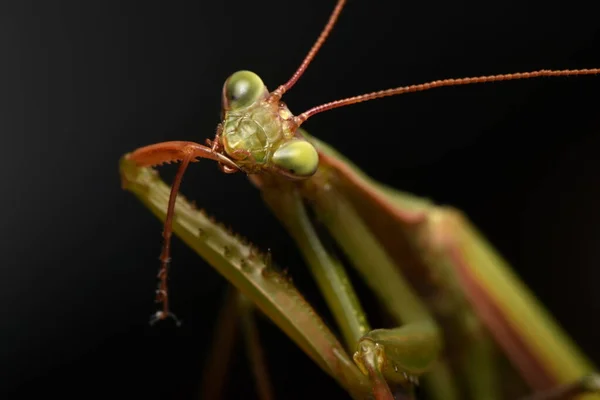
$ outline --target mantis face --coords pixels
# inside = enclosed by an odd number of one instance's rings
[[[222,95],[222,113],[223,117],[221,138],[226,154],[242,169],[249,173],[269,170],[296,179],[308,178],[316,172],[319,162],[317,150],[297,132],[298,126],[294,116],[284,103],[280,101],[280,96],[269,92],[260,77],[252,72],[243,70],[234,73],[224,83]]]

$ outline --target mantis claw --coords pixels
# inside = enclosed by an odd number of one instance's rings
[[[172,317],[178,326],[182,325],[175,315],[168,311],[168,290],[167,286],[168,274],[168,267],[170,263],[170,241],[172,234],[172,222],[174,214],[175,201],[185,170],[190,162],[194,162],[201,158],[215,160],[223,172],[232,173],[240,170],[236,163],[222,153],[222,145],[219,139],[219,131],[214,141],[207,140],[208,147],[193,142],[179,141],[172,141],[159,143],[140,148],[124,157],[133,162],[139,167],[150,167],[173,162],[181,162],[179,169],[170,192],[166,218],[163,231],[163,248],[160,256],[161,266],[157,276],[160,281],[155,301],[164,305],[163,311],[157,311],[150,321],[150,325],[154,325],[157,321]]]
[[[159,260],[162,262],[167,266],[171,263],[171,259],[172,258],[168,257],[165,259],[159,257]],[[164,269],[161,269],[157,274],[157,278],[162,279],[162,278],[166,272]]]
[[[174,320],[177,327],[180,327],[182,323],[176,316],[176,315],[171,312],[157,311],[150,319],[149,323],[151,327],[152,326],[158,322],[162,320],[166,319],[170,317]]]
[[[160,303],[164,302],[167,296],[167,292],[166,291],[159,288],[159,289],[156,290],[156,297],[155,301],[156,303]]]
[[[363,374],[369,377],[373,386],[373,394],[376,400],[393,400],[394,398],[382,372],[386,363],[386,359],[383,346],[369,339],[363,339],[358,343],[358,348],[353,357],[355,363],[359,368]]]

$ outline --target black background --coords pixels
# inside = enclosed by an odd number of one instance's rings
[[[219,114],[221,85],[228,75],[241,68],[258,72],[271,90],[289,78],[325,23],[335,1],[257,1],[83,2],[62,0],[6,2],[0,5],[2,178],[2,306],[1,329],[2,391],[17,399],[33,393],[69,397],[194,398],[225,281],[176,239],[173,252],[172,308],[185,322],[178,330],[168,323],[150,328],[161,225],[132,195],[120,189],[116,162],[122,154],[143,145],[166,140],[202,140],[213,136]],[[599,108],[600,76],[501,83],[436,90],[358,105],[319,115],[305,124],[306,129],[336,147],[371,175],[393,186],[462,208],[493,242],[589,356],[600,363],[597,318],[600,308],[598,261],[600,257]],[[552,68],[600,67],[600,26],[592,2],[530,0],[389,2],[350,0],[327,44],[285,100],[295,113],[329,100],[374,90],[444,78]],[[184,179],[183,193],[263,249],[270,248],[277,263],[286,266],[311,303],[321,302],[291,242],[244,176],[225,176],[209,161],[194,165]],[[343,392],[269,322],[260,323],[277,395],[281,398],[303,398],[316,395],[344,397]],[[229,398],[253,398],[253,386],[241,346],[229,382]]]

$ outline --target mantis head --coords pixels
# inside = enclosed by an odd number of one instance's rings
[[[224,83],[222,93],[222,114],[223,120],[220,126],[218,135],[225,152],[242,170],[249,172],[270,171],[294,179],[304,179],[313,175],[317,170],[319,159],[316,149],[298,133],[298,123],[295,117],[281,100],[281,94],[277,91],[270,93],[260,77],[251,71],[242,70],[234,73]]]

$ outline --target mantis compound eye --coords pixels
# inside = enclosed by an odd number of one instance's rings
[[[291,176],[300,178],[312,176],[316,172],[319,162],[319,157],[317,152],[313,145],[304,140],[293,140],[280,146],[273,155],[272,162]]]
[[[248,107],[260,98],[267,90],[261,78],[256,74],[250,71],[243,70],[234,73],[225,82],[223,91],[224,103],[228,109],[238,109]]]

